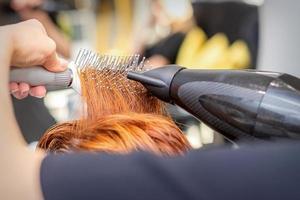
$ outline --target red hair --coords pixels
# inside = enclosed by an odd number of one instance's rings
[[[143,150],[162,155],[178,155],[182,154],[188,150],[190,146],[184,135],[169,116],[165,112],[164,104],[159,100],[149,94],[141,84],[129,80],[124,76],[124,72],[109,70],[98,71],[88,68],[80,72],[82,87],[82,95],[83,99],[86,104],[82,119],[77,120],[56,125],[48,130],[39,142],[38,147],[51,152],[92,151],[98,151],[114,153],[127,153],[138,150]]]

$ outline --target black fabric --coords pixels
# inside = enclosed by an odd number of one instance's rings
[[[181,32],[178,32],[171,35],[160,41],[154,45],[146,49],[143,56],[144,56],[147,58],[148,58],[154,55],[159,55],[163,56],[167,59],[168,59],[170,63],[175,63],[179,49],[184,39],[185,35],[185,34]]]
[[[24,99],[20,100],[19,100],[13,97],[12,98],[15,114],[17,121],[26,141],[29,143],[34,141],[38,141],[48,128],[56,123],[55,119],[52,117],[49,111],[45,105],[43,99],[40,99],[33,97],[30,96]]]
[[[42,189],[45,199],[65,200],[70,199],[74,200],[81,199],[126,199],[130,200],[139,199],[174,200],[181,199],[185,200],[192,199],[241,199],[245,200],[270,199],[300,199],[300,193],[299,187],[300,181],[300,143],[288,143],[286,144],[261,144],[257,146],[243,147],[239,149],[220,149],[192,152],[184,157],[174,158],[161,158],[145,153],[135,153],[127,156],[100,154],[79,154],[57,155],[48,155],[44,160],[41,167],[41,181]]]

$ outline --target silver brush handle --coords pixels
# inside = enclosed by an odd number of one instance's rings
[[[71,86],[73,76],[72,69],[68,69],[62,72],[51,72],[47,70],[42,67],[30,67],[28,68],[13,68],[10,72],[10,82],[16,82],[18,83],[23,82],[27,83],[32,86],[36,86],[43,85],[47,87],[49,89],[63,89]]]

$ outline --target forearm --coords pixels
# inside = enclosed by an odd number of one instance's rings
[[[0,51],[0,60],[1,64],[0,71],[0,131],[0,174],[1,179],[0,186],[0,199],[41,199],[42,197],[39,185],[39,170],[41,161],[43,157],[43,153],[39,152],[33,152],[29,151],[16,122],[10,97],[8,87],[9,78],[8,77],[11,60],[13,53],[13,40],[11,36],[12,32],[8,30],[11,28],[8,26],[4,27],[0,27],[0,42],[1,46]]]
[[[0,148],[1,152],[9,152],[20,147],[24,147],[26,144],[23,139],[21,135],[14,116],[13,110],[8,88],[8,79],[10,60],[12,56],[12,45],[13,41],[9,33],[9,26],[5,26],[0,28],[0,42],[1,46],[0,53],[0,59],[1,63],[0,72],[1,77],[0,78],[0,105],[1,109],[0,116],[0,129],[2,133],[0,135]]]

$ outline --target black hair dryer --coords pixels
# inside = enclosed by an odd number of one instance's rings
[[[171,65],[154,69],[142,73],[132,72],[128,72],[128,78],[140,82],[155,96],[164,101],[178,105],[215,130],[230,139],[256,138],[269,139],[281,137],[282,138],[300,139],[300,79],[290,75],[272,72],[265,72],[250,70],[193,70],[174,65]]]

